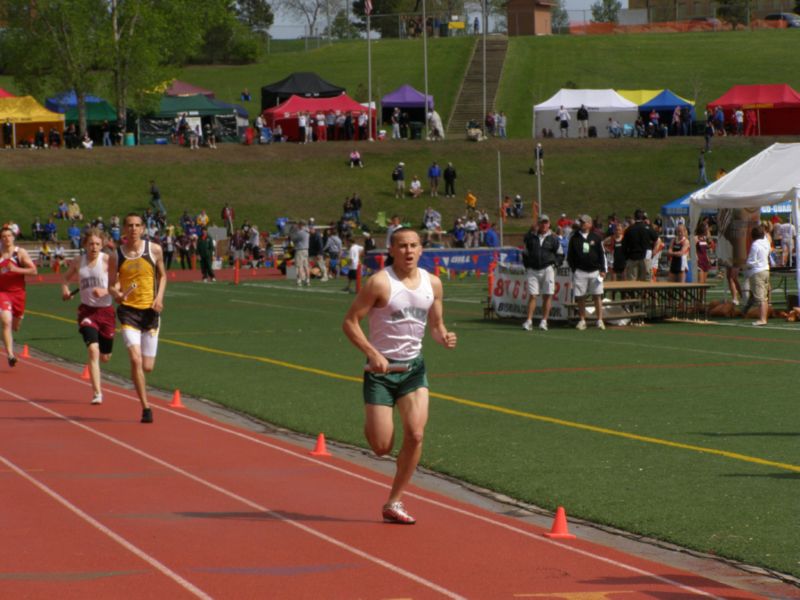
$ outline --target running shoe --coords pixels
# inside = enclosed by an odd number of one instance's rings
[[[768,324],[768,322],[764,321],[756,321],[752,323],[752,325],[757,327],[762,326],[764,326]]]
[[[8,365],[13,368],[17,364],[18,360],[15,356],[9,356],[8,359]]]
[[[543,331],[548,331],[548,325],[546,320],[542,320],[539,324],[539,329]]]
[[[581,320],[577,323],[576,328],[578,330],[585,330],[586,328],[586,324],[585,320]]]
[[[532,322],[531,320],[527,320],[522,324],[522,328],[527,331],[531,331],[532,329]]]
[[[91,403],[93,405],[97,405],[102,404],[103,400],[103,398],[102,393],[98,393],[93,396]]]
[[[397,501],[383,506],[382,515],[385,522],[389,523],[410,525],[415,523],[416,521],[406,510],[402,502]]]
[[[605,325],[603,321],[602,320],[598,320],[596,325],[598,329],[603,330],[605,330]]]
[[[141,423],[151,423],[153,422],[153,418],[152,411],[150,408],[145,408],[142,412]]]

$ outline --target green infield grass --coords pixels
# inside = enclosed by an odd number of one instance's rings
[[[431,417],[422,458],[426,467],[549,509],[564,505],[569,515],[782,572],[800,576],[800,543],[794,532],[800,464],[797,451],[800,428],[796,410],[797,325],[778,322],[759,330],[743,319],[712,325],[670,323],[582,332],[554,325],[549,332],[524,332],[517,321],[483,321],[480,301],[485,295],[486,281],[468,278],[445,282],[445,323],[459,335],[458,349],[446,351],[428,339],[425,348],[432,392]],[[364,360],[341,333],[341,321],[352,296],[341,292],[342,279],[297,290],[291,281],[254,281],[235,287],[229,284],[169,283],[157,367],[147,382],[168,392],[177,388],[293,430],[364,447],[360,377]],[[61,302],[57,285],[29,285],[28,313],[17,341],[81,364],[86,353],[74,324],[75,304]],[[120,339],[107,369],[125,377],[129,368]]]

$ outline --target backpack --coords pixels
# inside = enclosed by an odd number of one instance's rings
[[[394,181],[398,181],[399,177],[399,169],[397,168],[395,168],[392,173],[392,180]]]

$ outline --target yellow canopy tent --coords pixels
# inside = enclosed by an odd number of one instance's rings
[[[64,123],[64,115],[47,110],[31,96],[0,98],[0,123],[4,123],[8,120],[14,125],[14,146],[19,145],[21,141],[32,142],[38,128],[42,127],[46,133],[54,126],[63,137]]]
[[[614,90],[620,95],[639,106],[643,105],[664,91],[663,89],[651,90]]]

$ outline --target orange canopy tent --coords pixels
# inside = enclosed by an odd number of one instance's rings
[[[313,117],[319,113],[327,115],[329,113],[351,115],[356,136],[359,134],[356,125],[356,116],[367,112],[367,108],[345,94],[334,97],[324,98],[306,98],[298,96],[292,96],[285,102],[275,107],[265,110],[262,115],[266,125],[274,130],[276,125],[280,123],[284,136],[290,141],[299,141],[299,131],[297,119],[299,113],[308,113]],[[374,109],[371,120],[373,135],[375,134],[375,116]]]

